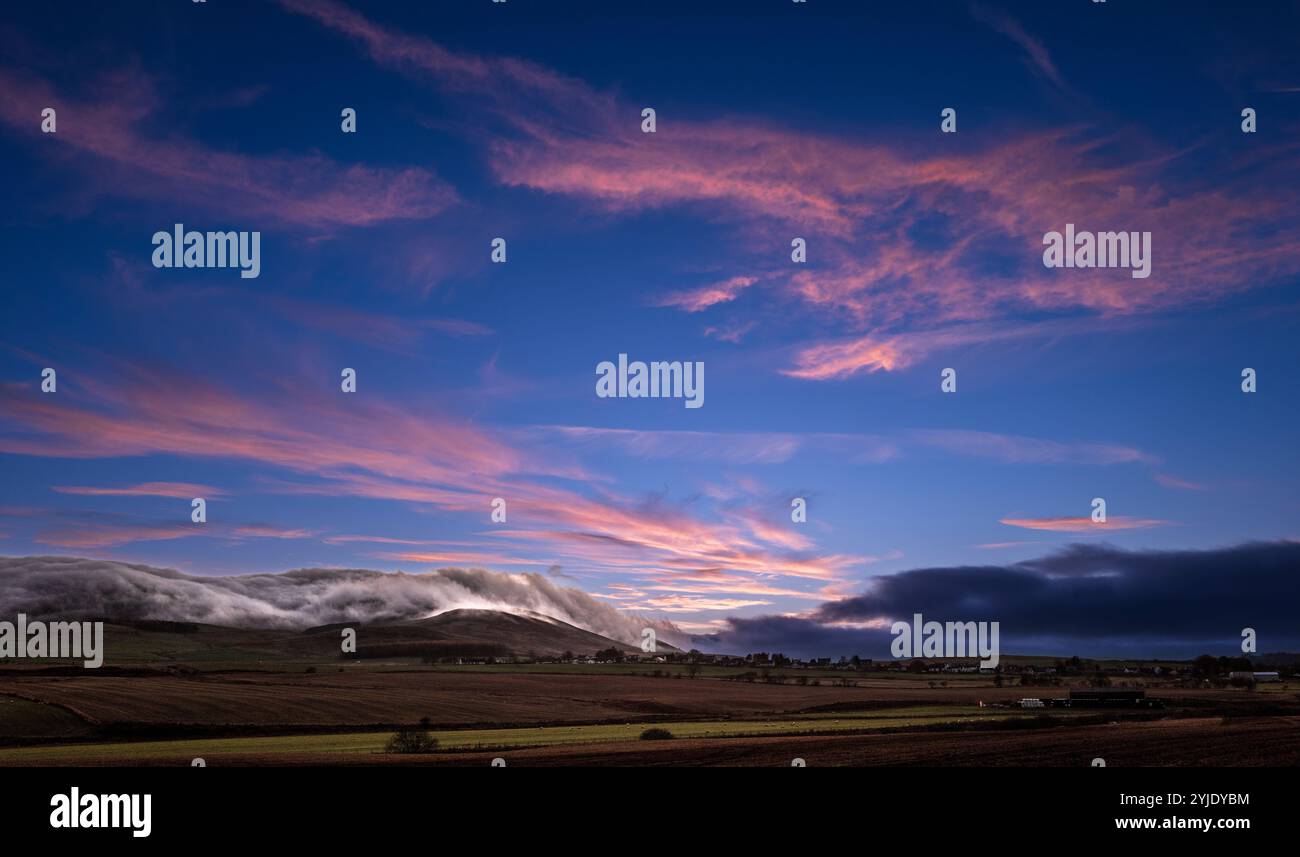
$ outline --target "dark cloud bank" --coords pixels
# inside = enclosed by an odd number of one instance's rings
[[[1102,656],[1192,657],[1201,653],[1240,654],[1241,630],[1250,627],[1258,633],[1258,652],[1300,651],[1300,542],[1267,542],[1203,551],[1128,551],[1104,545],[1076,545],[1045,557],[1009,565],[924,568],[875,579],[867,593],[824,604],[803,618],[772,616],[730,619],[728,630],[694,640],[697,647],[739,652],[779,651],[798,656],[855,654],[889,658],[889,630],[847,628],[835,623],[861,623],[879,619],[911,621],[912,614],[921,612],[927,621],[999,621],[1003,653]]]
[[[1041,558],[1008,565],[924,568],[876,578],[862,595],[825,603],[804,617],[766,616],[729,619],[726,630],[686,640],[658,622],[668,641],[720,652],[782,651],[788,655],[890,657],[888,623],[922,613],[927,621],[999,621],[1003,654],[1027,654],[1188,658],[1202,653],[1239,654],[1242,628],[1256,629],[1260,652],[1300,651],[1300,542],[1267,542],[1203,551],[1128,551],[1104,545],[1077,545]],[[281,573],[202,577],[143,565],[64,557],[0,557],[0,617],[16,615],[195,621],[229,626],[299,628],[344,621],[371,622],[418,618],[458,607],[539,612],[615,639],[635,644],[646,621],[537,574],[514,575],[476,569],[444,569],[425,575],[350,569],[303,569]],[[879,630],[845,626],[876,620],[886,622]]]

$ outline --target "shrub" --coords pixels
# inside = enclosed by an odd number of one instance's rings
[[[661,728],[650,728],[643,731],[640,736],[640,740],[665,740],[672,739],[674,736],[669,730]]]
[[[396,754],[419,754],[436,752],[438,745],[438,741],[425,730],[421,729],[400,729],[390,738],[385,749],[385,753]]]

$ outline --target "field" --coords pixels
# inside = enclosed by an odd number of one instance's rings
[[[212,765],[486,765],[499,756],[512,765],[789,765],[796,756],[816,765],[1086,765],[1099,756],[1110,765],[1300,764],[1300,685],[1291,681],[1245,688],[1188,686],[1149,675],[1139,678],[1111,664],[1115,689],[1140,687],[1165,703],[1160,709],[1020,709],[1022,697],[1060,697],[1087,684],[1081,675],[1054,686],[995,686],[991,675],[868,671],[699,669],[693,678],[683,665],[570,663],[431,665],[414,658],[337,658],[332,635],[241,632],[199,626],[183,630],[114,628],[113,658],[100,670],[20,664],[0,671],[0,765],[187,765],[197,757]],[[419,727],[437,741],[437,753],[389,754],[384,749],[396,729]],[[648,742],[640,737],[650,726],[669,730],[672,739]]]
[[[1011,705],[1025,695],[1061,695],[1059,689],[997,688],[979,676],[941,688],[908,676],[868,677],[854,687],[753,683],[716,678],[659,678],[613,671],[605,675],[555,673],[515,666],[497,668],[497,673],[388,665],[330,672],[214,671],[177,674],[112,675],[8,673],[0,681],[0,765],[179,765],[201,756],[210,764],[486,764],[498,754],[517,764],[770,764],[799,756],[825,764],[1085,764],[1098,754],[1113,764],[1210,764],[1217,757],[1248,765],[1258,752],[1240,741],[1269,741],[1268,752],[1256,761],[1300,764],[1300,707],[1289,685],[1262,692],[1165,688],[1158,692],[1170,707],[1156,712],[1024,711]],[[424,721],[440,752],[427,755],[388,755],[382,750],[394,730]],[[640,741],[642,731],[656,725],[671,731],[672,741]]]
[[[382,765],[386,764],[487,765],[496,757],[508,758],[511,765],[789,765],[795,757],[816,765],[1086,765],[1099,756],[1110,766],[1300,764],[1300,716],[1208,717],[1096,722],[1097,717],[1073,712],[1039,719],[1011,711],[942,706],[923,706],[848,715],[801,715],[769,720],[677,721],[665,724],[674,737],[657,743],[638,740],[645,723],[493,729],[431,730],[440,752],[424,755],[390,755],[383,750],[392,732],[358,731],[249,737],[41,744],[0,748],[0,766],[47,765],[187,765],[199,757],[210,765]]]
[[[171,759],[187,762],[197,755],[211,760],[226,757],[263,756],[299,757],[302,762],[317,754],[358,754],[363,756],[382,753],[392,732],[357,732],[320,735],[299,735],[75,745],[0,749],[0,764],[58,761],[73,762],[88,758],[110,761],[127,761],[133,758]],[[921,707],[844,716],[818,715],[762,720],[672,721],[671,733],[678,738],[738,738],[768,735],[801,735],[832,734],[942,724],[971,724],[1016,716],[1012,712],[949,707]],[[630,723],[499,729],[435,730],[431,733],[442,750],[498,750],[636,741],[647,725]]]

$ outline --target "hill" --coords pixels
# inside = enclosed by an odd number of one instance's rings
[[[553,657],[568,653],[584,656],[614,648],[622,652],[640,652],[638,648],[539,613],[518,613],[477,609],[456,609],[423,619],[380,623],[335,623],[303,630],[239,628],[188,622],[134,621],[105,619],[105,663],[111,667],[138,667],[160,662],[182,664],[306,662],[338,659],[342,654],[343,629],[356,630],[357,651],[353,659],[408,658],[500,658]],[[28,669],[63,666],[49,661],[6,660],[0,668]],[[679,652],[676,648],[660,642],[660,652]]]
[[[453,657],[556,656],[564,653],[589,654],[613,648],[623,652],[639,652],[639,647],[591,632],[551,617],[536,613],[523,614],[481,609],[456,609],[429,618],[389,624],[357,626],[358,654],[361,658],[415,656]],[[338,625],[326,631],[310,630],[307,635],[327,634],[332,642],[339,639]],[[678,651],[662,643],[660,651]]]

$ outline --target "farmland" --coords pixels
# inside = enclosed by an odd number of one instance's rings
[[[1117,710],[1075,709],[1025,710],[1016,705],[1022,697],[1058,697],[1087,686],[1090,676],[1056,678],[1048,686],[1004,686],[990,674],[825,669],[750,669],[709,665],[567,662],[431,664],[418,657],[339,658],[333,632],[293,633],[166,625],[110,628],[110,656],[102,670],[8,662],[0,673],[0,765],[183,765],[200,756],[213,765],[479,765],[499,756],[515,764],[787,764],[796,756],[815,764],[1079,764],[1097,756],[1130,764],[1281,763],[1300,754],[1300,687],[1291,681],[1236,688],[1123,671],[1134,665],[1104,664],[1116,688],[1141,688],[1164,703],[1164,708]],[[394,731],[418,727],[436,741],[437,752],[405,755],[383,752]],[[446,629],[425,625],[401,630],[413,638],[383,641],[397,647]],[[668,730],[672,740],[640,741],[649,726]],[[1246,741],[1269,741],[1269,755],[1260,758]],[[1008,657],[1006,661],[1050,665],[1052,660]]]
[[[1118,736],[1152,747],[1195,735],[1196,746],[1159,747],[1171,764],[1194,764],[1216,752],[1232,752],[1232,736],[1258,728],[1281,757],[1299,750],[1285,732],[1300,733],[1300,707],[1289,684],[1260,691],[1166,687],[1158,691],[1170,707],[1160,713],[1055,711],[1050,715],[1020,711],[1013,703],[1033,690],[993,686],[987,677],[973,677],[944,687],[904,674],[870,676],[854,686],[805,685],[629,674],[621,670],[564,674],[519,665],[469,670],[386,664],[336,667],[331,671],[224,670],[50,675],[28,670],[0,675],[0,765],[61,764],[185,764],[199,756],[214,764],[471,764],[486,751],[530,764],[691,764],[717,758],[731,765],[799,752],[819,755],[828,764],[890,764],[893,758],[938,764],[1004,764],[1003,752],[1022,762],[1071,764],[1089,742],[1115,756]],[[438,754],[393,757],[382,752],[393,730],[423,722],[438,743]],[[669,729],[674,739],[653,747],[637,739],[650,724]]]
[[[439,753],[402,756],[383,753],[389,732],[369,732],[52,745],[0,748],[0,765],[187,765],[199,757],[209,765],[376,765],[399,764],[458,766],[488,765],[494,758],[507,758],[510,765],[788,765],[798,757],[813,765],[892,765],[1083,766],[1102,756],[1110,766],[1300,764],[1300,717],[1272,717],[1226,722],[1219,718],[1176,718],[1168,720],[1071,725],[1067,716],[1048,728],[986,729],[990,721],[1024,720],[1008,713],[959,718],[929,714],[913,716],[848,717],[819,724],[802,718],[790,721],[683,722],[671,724],[673,740],[658,742],[637,741],[642,724],[514,729],[436,731]],[[974,727],[957,731],[904,731],[912,727],[965,721]]]

